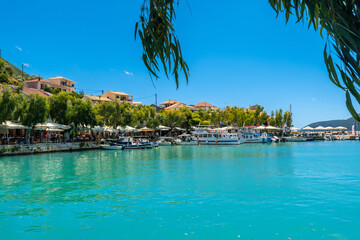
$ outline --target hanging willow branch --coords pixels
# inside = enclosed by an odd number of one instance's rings
[[[151,76],[159,78],[160,67],[162,67],[168,79],[170,75],[173,75],[178,89],[179,86],[179,72],[183,72],[187,83],[188,83],[189,73],[189,69],[187,64],[184,60],[182,55],[180,43],[176,35],[173,27],[173,23],[175,19],[175,12],[174,5],[180,3],[173,0],[144,0],[141,10],[140,21],[135,24],[135,40],[138,35],[142,43],[143,49],[142,59]]]
[[[324,53],[324,59],[329,75],[330,80],[338,87],[345,91],[346,99],[346,105],[349,111],[356,120],[360,122],[360,117],[353,105],[352,98],[360,104],[360,96],[359,92],[360,84],[360,8],[360,0],[269,0],[270,5],[272,6],[278,15],[281,12],[285,12],[286,22],[288,22],[290,15],[295,15],[299,21],[306,19],[309,27],[313,26],[315,31],[319,31],[321,36],[324,29],[327,33],[328,40],[325,46]],[[335,55],[343,64],[335,64],[331,55]]]

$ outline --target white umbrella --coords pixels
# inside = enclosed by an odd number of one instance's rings
[[[91,129],[95,132],[104,132],[105,128],[100,126],[95,126],[95,127]]]
[[[158,130],[165,131],[170,130],[170,127],[165,126],[161,125],[160,124],[157,128]]]
[[[264,130],[265,128],[265,126],[260,126],[255,129],[261,130]]]
[[[136,132],[137,130],[138,129],[128,126],[125,127],[125,132]]]
[[[35,126],[37,130],[41,130],[46,129],[50,130],[57,129],[68,130],[72,128],[70,126],[57,123],[55,123],[50,120],[49,120],[44,123],[40,124],[38,124]]]
[[[345,127],[339,126],[334,129],[343,130],[347,130],[347,128]]]
[[[313,130],[315,129],[309,126],[305,126],[307,127],[302,128],[302,130]]]
[[[185,131],[186,129],[178,127],[173,128],[178,131]]]
[[[19,123],[15,123],[10,121],[5,121],[4,123],[0,125],[0,128],[9,129],[30,129],[32,128],[23,125]]]
[[[116,129],[122,132],[125,130],[123,127],[119,126],[116,128]]]
[[[269,125],[267,126],[260,126],[255,129],[262,130],[278,130],[281,128],[274,127]]]
[[[320,130],[325,130],[327,129],[322,126],[319,126],[317,127],[313,130],[322,131]]]
[[[114,127],[110,127],[106,126],[104,130],[106,132],[114,133],[118,133],[119,131],[118,130],[113,128]]]
[[[143,128],[137,130],[142,132],[146,132],[155,131],[152,129],[147,127],[143,127]]]
[[[293,131],[299,131],[301,129],[294,127],[290,127],[290,130]]]
[[[334,130],[336,128],[329,126],[324,129],[328,130]]]

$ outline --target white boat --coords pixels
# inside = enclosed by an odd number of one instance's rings
[[[192,140],[197,141],[198,144],[205,145],[238,145],[241,143],[236,135],[220,132],[215,130],[207,129],[195,129],[195,130],[192,134]]]
[[[140,143],[142,142],[138,142],[136,143],[131,144],[127,145],[125,145],[124,144],[123,149],[152,149],[154,146],[154,144],[150,142],[146,142]]]
[[[266,135],[265,134],[261,134],[257,133],[253,132],[255,133],[245,133],[244,135],[245,143],[267,143],[272,141],[272,139]]]
[[[101,145],[102,149],[107,150],[122,150],[123,148],[122,146],[113,144],[103,144],[105,145]]]
[[[280,142],[280,138],[276,136],[273,136],[272,138],[272,142],[275,142],[276,143]]]
[[[161,137],[158,142],[157,142],[159,146],[170,146],[175,145],[175,141],[173,137]]]
[[[198,142],[195,140],[193,140],[190,134],[183,134],[177,137],[179,137],[179,138],[175,140],[177,146],[178,145],[198,145]]]
[[[306,142],[307,140],[307,138],[297,137],[286,137],[284,138],[286,142]]]

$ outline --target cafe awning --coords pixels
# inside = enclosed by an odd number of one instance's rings
[[[0,125],[0,128],[5,129],[32,129],[29,127],[25,126],[20,123],[15,123],[10,121],[6,121]]]

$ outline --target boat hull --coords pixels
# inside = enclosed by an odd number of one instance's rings
[[[159,146],[170,146],[174,145],[170,142],[159,142],[159,144],[158,142]]]
[[[305,142],[308,140],[305,138],[285,138],[285,141],[288,142]]]
[[[196,141],[191,141],[189,142],[178,142],[175,144],[180,145],[198,145],[198,142]]]
[[[109,145],[103,145],[102,148],[104,150],[121,150],[124,148],[122,146],[118,146],[114,145],[113,146]]]
[[[240,141],[238,140],[199,140],[199,144],[202,145],[240,145]]]
[[[152,144],[133,144],[131,145],[127,145],[123,146],[123,149],[151,149],[155,146]]]

